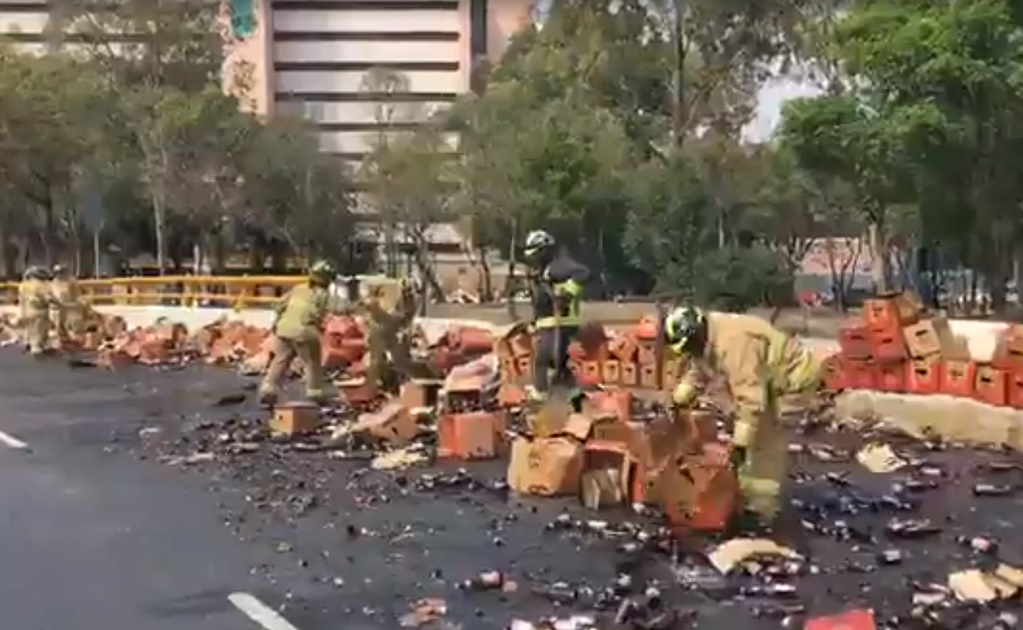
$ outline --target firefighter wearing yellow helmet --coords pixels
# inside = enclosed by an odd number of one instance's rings
[[[277,401],[280,384],[296,357],[304,366],[307,399],[322,404],[325,400],[325,390],[320,341],[323,323],[330,309],[331,300],[329,288],[336,274],[334,267],[327,261],[318,261],[310,267],[307,282],[295,287],[282,298],[275,308],[276,316],[272,327],[273,341],[273,356],[260,388],[260,399],[263,404],[271,405]]]
[[[776,329],[767,321],[752,315],[711,312],[688,306],[678,306],[668,312],[662,324],[666,343],[688,363],[689,369],[672,393],[673,404],[684,407],[694,404],[700,392],[701,370],[721,374],[725,379],[736,406],[732,462],[737,472],[748,509],[763,526],[773,524],[780,511],[780,496],[788,458],[787,438],[780,421],[779,397],[811,391],[820,383],[820,364],[811,352],[790,336]]]

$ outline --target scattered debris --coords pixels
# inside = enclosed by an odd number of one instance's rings
[[[866,446],[857,453],[857,461],[873,473],[883,474],[897,471],[905,467],[908,463],[897,455],[889,445],[873,443]]]

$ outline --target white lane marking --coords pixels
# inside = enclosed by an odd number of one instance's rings
[[[238,592],[229,595],[228,600],[243,613],[266,630],[299,630],[279,614],[252,595],[247,593]]]
[[[0,442],[13,449],[28,449],[28,444],[0,430]]]

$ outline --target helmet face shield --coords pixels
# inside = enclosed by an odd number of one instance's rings
[[[527,236],[524,245],[523,255],[525,260],[531,264],[542,263],[548,258],[555,245],[555,239],[551,234],[543,230],[533,230]]]
[[[329,262],[320,260],[314,263],[310,268],[308,273],[310,280],[317,282],[329,284],[332,281],[336,274],[334,267]]]
[[[674,307],[666,316],[664,322],[664,330],[665,340],[672,349],[681,354],[686,353],[698,353],[702,351],[702,340],[706,340],[706,319],[703,313],[698,309],[690,307]]]

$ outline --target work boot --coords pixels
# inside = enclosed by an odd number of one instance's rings
[[[259,396],[259,404],[266,408],[271,408],[275,406],[278,400],[278,395],[274,392],[261,392]]]

